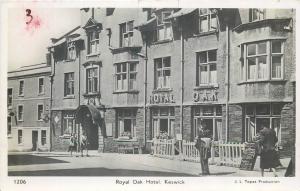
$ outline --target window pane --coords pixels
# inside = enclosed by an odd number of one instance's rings
[[[136,64],[131,63],[130,66],[130,71],[136,71]]]
[[[280,53],[282,52],[281,48],[282,50],[281,45],[282,44],[281,41],[273,41],[272,44],[272,53]]]
[[[256,71],[256,59],[254,58],[249,58],[247,59],[248,61],[248,79],[255,79]]]
[[[169,110],[170,108],[170,116],[174,116],[175,115],[175,111],[174,107],[170,107]]]
[[[258,54],[265,54],[266,52],[266,44],[268,43],[265,42],[261,42],[263,43],[258,43]]]
[[[163,63],[164,67],[170,67],[170,57],[167,57],[163,59]]]
[[[162,60],[160,59],[156,59],[155,62],[157,64],[157,68],[162,68]]]
[[[258,57],[258,78],[261,79],[266,79],[267,77],[267,65],[266,58],[268,57],[264,56],[260,56],[262,57]]]
[[[211,16],[210,24],[211,30],[216,30],[217,28],[217,19],[215,14],[214,14],[212,15]]]
[[[163,76],[172,76],[170,74],[170,70],[164,70],[164,72]]]
[[[120,73],[121,71],[121,64],[117,64],[117,73]]]
[[[162,27],[163,28],[159,28],[158,31],[158,40],[164,40],[165,33],[165,29]]]
[[[165,24],[165,34],[164,39],[171,39],[172,37],[172,28],[171,24]]]
[[[201,84],[205,84],[208,83],[208,68],[205,64],[205,66],[200,66],[200,82]]]
[[[200,107],[195,107],[194,112],[195,117],[196,116],[200,116]]]
[[[256,114],[259,115],[269,115],[270,113],[270,105],[268,104],[258,104],[256,107]]]
[[[154,116],[158,116],[158,109],[157,108],[153,108],[152,111],[152,115]]]
[[[208,58],[209,62],[216,61],[216,50],[211,50],[213,51],[208,51]]]
[[[127,70],[127,63],[122,63],[122,72],[126,72]]]
[[[263,128],[265,126],[268,128],[270,128],[270,118],[256,118],[256,134],[260,132]]]
[[[256,55],[256,44],[249,44],[247,47],[249,57],[251,55]]]
[[[164,107],[160,109],[160,115],[163,116],[168,116],[169,112],[169,108],[168,107]]]
[[[207,16],[204,16],[200,18],[200,32],[207,32],[208,30],[208,20]]]
[[[208,106],[204,106],[203,109],[203,116],[213,116],[214,115],[213,108],[214,107]]]
[[[210,64],[210,83],[217,83],[217,75],[216,64]]]
[[[282,69],[281,58],[282,60],[281,56],[272,56],[272,78],[282,78],[281,73],[282,75]]]
[[[202,63],[207,63],[207,52],[203,52],[199,53],[199,62]]]
[[[254,115],[255,108],[253,107],[255,106],[246,106],[246,115]]]
[[[128,30],[126,31],[133,31],[133,21],[129,21],[131,22],[128,22],[127,26]]]
[[[280,104],[272,104],[272,114],[275,115],[281,115],[282,105]]]
[[[200,11],[200,13],[198,14],[203,15],[208,13],[208,9],[206,8],[201,8]]]
[[[222,116],[222,106],[216,106],[216,115],[218,116]]]

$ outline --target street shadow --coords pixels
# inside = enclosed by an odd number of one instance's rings
[[[169,172],[153,171],[136,170],[122,169],[95,168],[81,168],[79,169],[65,169],[51,170],[29,171],[14,171],[8,172],[8,176],[126,176],[124,177],[133,176],[159,176],[168,177],[166,176],[173,177],[192,177],[197,175],[186,174],[184,173]]]
[[[26,165],[41,164],[61,163],[69,163],[69,162],[62,160],[55,159],[51,158],[32,155],[23,155],[17,154],[15,155],[8,155],[8,166]]]

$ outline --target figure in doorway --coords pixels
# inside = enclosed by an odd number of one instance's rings
[[[261,175],[264,176],[264,169],[270,169],[272,170],[275,177],[277,177],[276,169],[274,169],[280,165],[280,163],[277,152],[276,151],[276,144],[278,140],[277,136],[276,138],[276,133],[273,129],[269,128],[265,125],[263,125],[263,127],[261,131],[260,130],[258,138],[259,144],[259,145],[261,148],[260,161]]]
[[[203,127],[198,129],[198,135],[195,147],[199,150],[200,156],[200,161],[201,165],[202,175],[208,175],[210,174],[208,161],[211,156],[211,137],[209,137],[210,133],[211,132]]]
[[[83,151],[86,150],[86,156],[88,157],[89,156],[88,153],[88,141],[86,135],[82,135],[81,140],[80,148],[81,152],[81,156],[83,157]]]

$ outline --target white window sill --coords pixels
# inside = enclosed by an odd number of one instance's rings
[[[157,44],[161,44],[170,42],[173,40],[171,39],[165,39],[163,40],[159,40],[152,43],[153,45]]]
[[[134,137],[130,139],[126,137],[119,137],[115,139],[114,140],[114,141],[121,142],[136,142],[137,140],[138,139]]]
[[[288,80],[284,79],[268,79],[264,80],[253,80],[243,81],[236,83],[239,85],[245,84],[256,83],[263,83],[278,82],[285,82]]]
[[[62,99],[75,99],[75,95],[67,95]]]
[[[19,122],[24,122],[23,118],[22,120],[16,120]]]
[[[100,55],[100,53],[91,53],[85,56],[88,57],[86,58],[93,57]]]
[[[17,96],[19,97],[24,97],[24,94],[20,95]]]
[[[203,89],[213,88],[217,88],[220,86],[216,83],[211,83],[213,84],[201,84],[198,86],[194,87],[194,90]]]

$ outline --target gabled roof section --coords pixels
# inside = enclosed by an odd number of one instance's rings
[[[95,19],[91,18],[87,21],[87,23],[81,28],[87,29],[91,28],[95,28],[99,30],[102,30],[102,24],[96,21]]]
[[[58,38],[51,38],[52,44],[53,45],[51,45],[47,48],[55,47],[60,45],[66,42],[66,38],[73,36],[77,36],[76,37],[79,35],[80,37],[80,28],[81,30],[80,26],[78,26],[74,28],[68,32]]]

